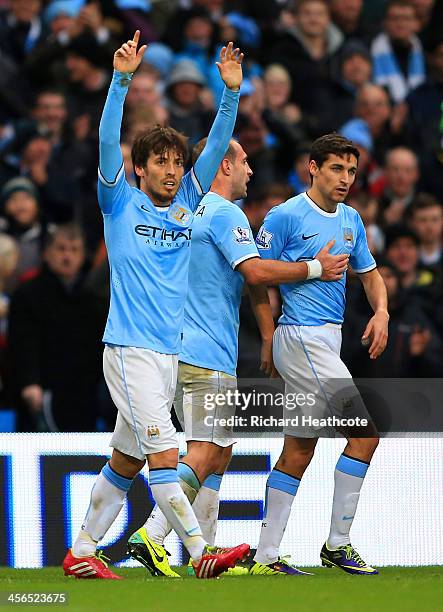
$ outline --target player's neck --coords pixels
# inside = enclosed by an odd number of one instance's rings
[[[320,191],[313,186],[306,192],[309,197],[319,208],[328,213],[335,213],[337,208],[338,204],[329,200],[326,200],[323,196]]]
[[[215,179],[212,184],[210,188],[211,192],[215,193],[227,200],[232,201],[233,199],[233,195],[232,190],[230,185],[225,185],[222,181],[218,181]]]

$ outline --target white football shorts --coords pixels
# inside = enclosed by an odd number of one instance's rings
[[[346,366],[340,358],[341,340],[341,325],[328,323],[321,326],[280,325],[274,333],[273,344],[273,356],[275,366],[285,382],[285,392],[286,400],[283,415],[285,419],[292,419],[291,424],[285,424],[283,431],[286,435],[303,438],[332,437],[339,431],[346,435],[347,427],[325,426],[321,420],[330,417],[352,424],[354,419],[366,419],[371,423],[370,416]],[[300,397],[303,401],[299,404]]]
[[[174,406],[177,417],[185,433],[186,440],[211,442],[221,447],[228,447],[234,443],[233,432],[233,426],[228,424],[228,419],[235,416],[236,405],[226,395],[227,390],[236,391],[236,377],[220,371],[216,371],[180,362],[179,363],[177,388],[174,402]]]
[[[116,424],[110,446],[132,457],[143,460],[147,455],[179,447],[176,431],[171,419],[171,411],[177,379],[178,355],[163,354],[144,348],[115,346],[107,345],[104,350],[103,361],[104,376],[113,401],[118,410]]]

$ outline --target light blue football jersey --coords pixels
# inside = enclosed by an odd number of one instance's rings
[[[98,187],[98,198],[104,221],[104,231],[110,269],[110,306],[103,341],[109,344],[147,348],[161,353],[178,354],[180,350],[187,288],[193,214],[204,194],[209,188],[229,144],[235,122],[239,93],[225,88],[221,103],[204,149],[192,170],[183,177],[178,191],[168,210],[156,208],[147,195],[138,189],[130,186],[125,179],[122,154],[120,147],[120,130],[124,101],[132,75],[114,71],[99,128],[100,163]]]
[[[342,203],[338,204],[336,211],[332,213],[325,212],[313,202],[305,192],[273,208],[267,215],[255,241],[263,258],[294,262],[312,260],[319,251],[332,239],[336,241],[330,252],[334,254],[346,253],[350,255],[350,264],[357,273],[368,272],[376,267],[375,261],[368,248],[365,230],[361,218],[356,210]],[[282,315],[279,320],[279,324],[315,326],[331,323],[342,324],[344,315],[346,286],[346,273],[340,281],[328,282],[317,280],[302,281],[279,286],[283,301]]]
[[[237,366],[238,346],[239,311],[244,281],[243,276],[235,270],[236,266],[247,259],[259,256],[246,215],[239,207],[213,192],[209,192],[202,200],[195,214],[193,226],[188,294],[185,305],[185,317],[182,348],[179,358],[182,362],[235,375]]]

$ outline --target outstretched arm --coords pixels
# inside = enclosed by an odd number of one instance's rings
[[[119,172],[123,165],[123,159],[120,147],[120,134],[124,102],[133,73],[138,68],[147,46],[143,45],[137,52],[137,47],[141,31],[137,30],[133,39],[126,42],[114,53],[114,72],[100,122],[99,131],[99,168],[101,176],[106,184],[110,186],[115,183]]]
[[[203,194],[208,191],[228,147],[234,129],[237,113],[240,87],[242,80],[242,61],[244,56],[239,49],[234,49],[231,41],[227,47],[223,47],[220,54],[220,62],[216,63],[225,87],[218,111],[207,140],[206,146],[197,160],[193,169],[194,174]]]

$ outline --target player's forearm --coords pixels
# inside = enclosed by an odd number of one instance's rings
[[[114,71],[101,118],[99,129],[99,162],[100,170],[106,180],[110,182],[113,182],[122,165],[123,161],[120,145],[120,135],[124,102],[132,76],[133,74]]]
[[[239,100],[239,91],[234,91],[225,87],[218,111],[208,136],[207,142],[205,147],[195,164],[194,168],[194,172],[204,193],[207,192],[217,172],[219,166],[225,154],[232,136],[236,120]]]
[[[372,271],[360,276],[368,301],[374,313],[381,312],[388,314],[388,301],[386,287],[381,276],[377,270]]]
[[[248,291],[252,308],[255,316],[262,340],[267,341],[271,341],[274,331],[274,323],[271,310],[267,288],[262,285],[248,285]]]
[[[284,262],[276,260],[265,260],[257,258],[253,260],[253,264],[246,279],[249,285],[274,284],[283,284],[306,280],[308,275],[308,266],[306,262]]]

